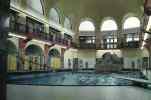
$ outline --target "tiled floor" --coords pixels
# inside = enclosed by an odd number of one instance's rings
[[[65,86],[66,87],[61,86],[57,87],[53,86],[34,86],[20,85],[22,86],[16,85],[7,85],[7,100],[151,100],[151,90],[136,87],[116,86],[95,86],[97,87],[89,86],[81,87],[77,86],[73,87]]]

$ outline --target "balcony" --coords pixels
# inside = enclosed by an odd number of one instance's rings
[[[142,41],[141,38],[141,34],[135,33],[129,33],[131,34],[127,34],[121,35],[119,46],[121,48],[139,48]]]
[[[44,41],[57,44],[65,46],[69,46],[71,45],[70,41],[71,43],[71,40],[63,38],[60,36],[55,36],[57,35],[50,33],[52,34],[46,33],[40,30],[34,29],[24,24],[18,23],[10,23],[10,32],[12,32],[12,33],[24,36],[27,36],[27,33],[33,35],[34,40],[35,39]],[[31,32],[32,29],[33,32]]]
[[[100,49],[102,50],[105,49],[118,49],[119,47],[118,43],[101,43],[99,48],[98,46],[98,49]]]
[[[139,48],[140,46],[140,41],[132,41],[128,42],[121,42],[119,46],[120,49],[125,48]]]
[[[84,36],[80,35],[79,38],[79,43],[80,43],[78,47],[81,49],[96,49],[96,36],[92,35],[82,35]]]
[[[118,49],[131,48],[139,48],[141,43],[141,41],[129,41],[127,42],[123,40],[124,41],[119,41],[116,43],[106,43],[106,42],[99,44],[101,45],[97,48],[102,50],[107,49]]]
[[[94,43],[80,43],[79,46],[80,49],[96,49],[96,44]]]

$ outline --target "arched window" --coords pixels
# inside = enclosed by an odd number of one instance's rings
[[[111,19],[107,20],[105,20],[102,25],[101,27],[101,31],[108,31],[117,30],[118,29],[117,25],[115,21]]]
[[[113,19],[107,19],[109,20],[105,20],[102,24],[100,30],[103,31],[104,31],[103,38],[101,41],[101,47],[106,49],[110,49],[117,48],[117,41],[118,43],[116,31],[118,30],[118,27],[116,23]]]
[[[91,45],[92,43],[92,47],[95,43],[96,39],[95,33],[94,30],[95,32],[95,27],[93,23],[91,21],[87,20],[82,22],[81,22],[79,27],[80,35],[79,40],[81,45],[79,46],[84,47],[86,45]]]
[[[81,22],[79,27],[79,31],[95,31],[95,27],[93,23],[90,21],[85,21]]]
[[[31,13],[35,12],[33,13],[38,13],[43,15],[43,8],[41,2],[41,0],[27,0],[27,5],[28,9],[29,9],[33,12]]]
[[[136,17],[130,17],[126,19],[123,25],[123,29],[137,28],[140,27],[140,20]]]
[[[71,29],[71,23],[70,19],[66,17],[64,23],[64,27],[68,29]]]
[[[127,35],[126,42],[139,41],[139,34],[137,34],[138,32],[137,31],[137,27],[139,30],[140,26],[140,20],[136,17],[130,17],[128,18],[127,18],[123,24],[123,30],[127,30]]]
[[[49,20],[50,20],[58,24],[60,23],[60,20],[59,15],[56,9],[55,8],[51,8],[51,9],[49,13]]]

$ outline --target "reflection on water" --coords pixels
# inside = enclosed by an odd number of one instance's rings
[[[85,86],[81,87],[77,86],[72,87],[66,86],[37,86],[19,85],[7,85],[7,100],[151,100],[151,90],[136,87],[116,86]]]

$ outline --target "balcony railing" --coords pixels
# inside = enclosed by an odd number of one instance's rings
[[[51,34],[40,31],[38,32],[39,31],[35,32],[32,32],[30,33],[29,29],[30,30],[34,30],[36,29],[31,29],[31,28],[24,24],[18,23],[11,23],[10,26],[10,31],[16,34],[26,36],[27,34],[28,33],[32,34],[34,39],[36,39],[49,42],[57,44],[66,46],[70,46],[71,45],[70,41],[71,42],[70,40],[63,38],[60,36],[55,36],[55,34]]]
[[[96,44],[94,43],[80,43],[79,46],[80,49],[96,49]]]
[[[142,41],[141,34],[136,33],[133,33],[129,34],[121,34],[116,36],[114,35],[115,36],[110,35],[112,36],[108,36],[102,37],[101,43],[100,41],[99,46],[97,46],[97,48],[95,43],[93,44],[88,44],[84,42],[79,40],[80,44],[79,42],[79,46],[80,48],[89,49],[93,49],[91,48],[95,49],[94,48],[103,50],[106,49],[116,49],[131,48],[139,48]]]

